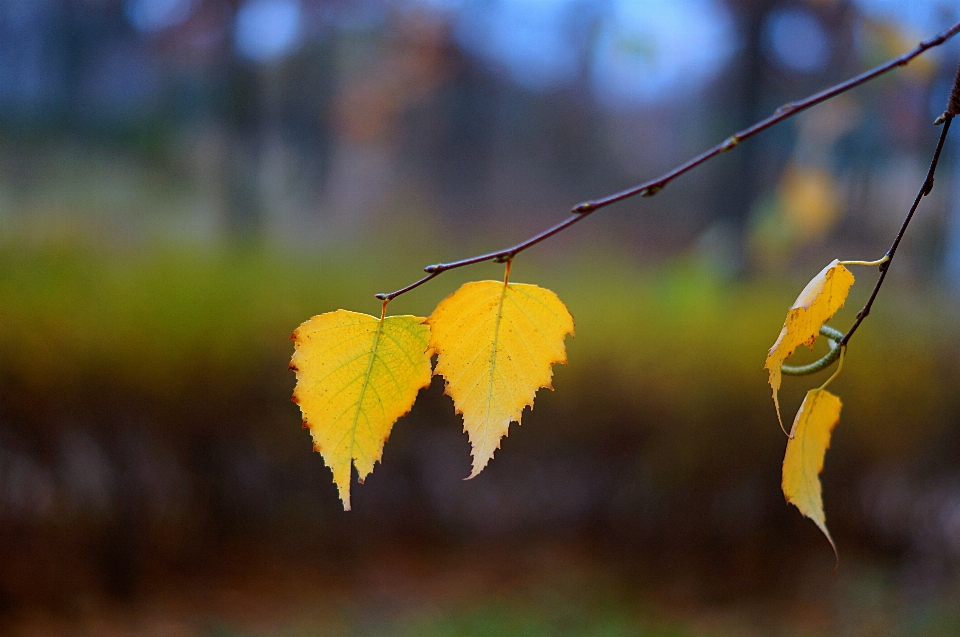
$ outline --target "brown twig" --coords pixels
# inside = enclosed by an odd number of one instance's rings
[[[671,170],[657,178],[608,196],[578,204],[571,209],[572,216],[512,247],[452,262],[433,264],[423,268],[428,275],[394,292],[376,294],[377,299],[388,301],[416,288],[448,270],[486,261],[502,262],[511,259],[519,253],[564,230],[601,208],[637,195],[647,197],[656,195],[672,180],[716,156],[734,148],[741,142],[815,105],[832,98],[890,71],[899,66],[904,66],[928,49],[941,45],[960,31],[960,21],[936,36],[920,43],[912,50],[853,78],[798,101],[785,104],[779,108],[770,116],[730,136],[719,144]],[[935,169],[936,160],[952,115],[949,105],[943,132],[931,170]],[[880,281],[865,310],[869,313],[869,309],[882,281],[887,267],[882,267]],[[892,249],[894,251],[916,205],[915,203]],[[858,321],[844,338],[843,346],[863,319],[858,316]],[[932,187],[932,171],[930,177]]]
[[[886,253],[885,258],[879,266],[880,272],[877,282],[868,300],[862,309],[857,313],[855,322],[838,343],[841,348],[846,346],[852,336],[869,313],[881,287],[893,258],[903,236],[922,198],[931,193],[934,182],[934,178],[940,155],[948,133],[954,115],[950,113],[948,105],[948,111],[944,113],[938,121],[942,121],[943,127],[932,159],[926,177],[891,246]],[[957,100],[960,95],[960,74],[959,73],[950,101]]]

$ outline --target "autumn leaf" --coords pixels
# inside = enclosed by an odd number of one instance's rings
[[[814,521],[824,534],[836,553],[836,547],[826,526],[819,475],[823,468],[825,452],[829,447],[832,429],[838,424],[842,405],[838,397],[821,388],[808,391],[795,419],[787,445],[782,471],[782,489],[787,501],[795,505],[803,515]]]
[[[350,509],[351,462],[356,466],[361,484],[381,458],[383,447],[396,420],[410,410],[420,389],[428,386],[431,379],[429,328],[420,316],[391,316],[381,320],[373,316],[344,310],[338,310],[313,317],[299,326],[293,334],[296,348],[289,367],[296,371],[297,383],[292,399],[300,405],[305,427],[309,428],[317,450],[331,469],[346,511]]]
[[[457,412],[463,414],[464,426],[472,446],[473,468],[469,478],[475,477],[489,462],[512,421],[519,423],[523,409],[532,406],[537,389],[551,386],[552,364],[566,362],[564,335],[574,333],[573,320],[566,307],[552,291],[534,285],[487,281],[468,283],[441,302],[427,320],[431,330],[431,346],[439,354],[435,373],[444,375],[447,392],[453,399]]]
[[[778,397],[778,391],[781,385],[781,368],[784,361],[791,356],[798,346],[805,345],[812,348],[820,329],[836,312],[844,303],[850,288],[855,281],[851,272],[837,260],[834,260],[809,282],[788,312],[783,327],[777,340],[771,348],[766,359],[765,367],[769,372],[769,383],[772,389],[778,419],[783,427]]]

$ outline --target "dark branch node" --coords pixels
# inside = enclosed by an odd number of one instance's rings
[[[736,135],[732,135],[723,142],[720,148],[720,152],[726,152],[736,147],[740,143],[740,138]]]
[[[595,209],[596,205],[592,202],[586,202],[578,204],[571,209],[571,213],[576,214],[583,214],[591,212]]]

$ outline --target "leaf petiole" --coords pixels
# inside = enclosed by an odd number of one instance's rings
[[[846,261],[840,261],[839,263],[843,265],[857,265],[862,266],[873,267],[880,266],[890,261],[890,255],[888,254],[882,258],[878,260],[874,261],[860,261],[856,260]]]
[[[833,374],[817,389],[821,390],[825,390],[828,385],[837,377],[842,369],[843,360],[846,347],[845,345],[840,345],[838,349],[839,349],[839,360],[837,368]]]

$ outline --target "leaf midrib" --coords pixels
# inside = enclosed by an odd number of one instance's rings
[[[494,380],[496,368],[496,362],[499,338],[499,329],[503,312],[503,307],[504,301],[508,287],[508,282],[505,281],[500,296],[494,325],[493,344],[490,367],[490,376],[488,388],[488,402],[485,415],[484,428],[484,451],[488,435],[490,415],[492,405]]]
[[[363,409],[363,400],[371,377],[372,369],[382,332],[385,319],[381,319],[378,323],[377,330],[375,334],[371,352],[357,404],[357,409],[351,429],[350,452],[349,450],[348,462],[352,463],[354,459],[354,452],[356,433],[359,421],[359,417]]]

